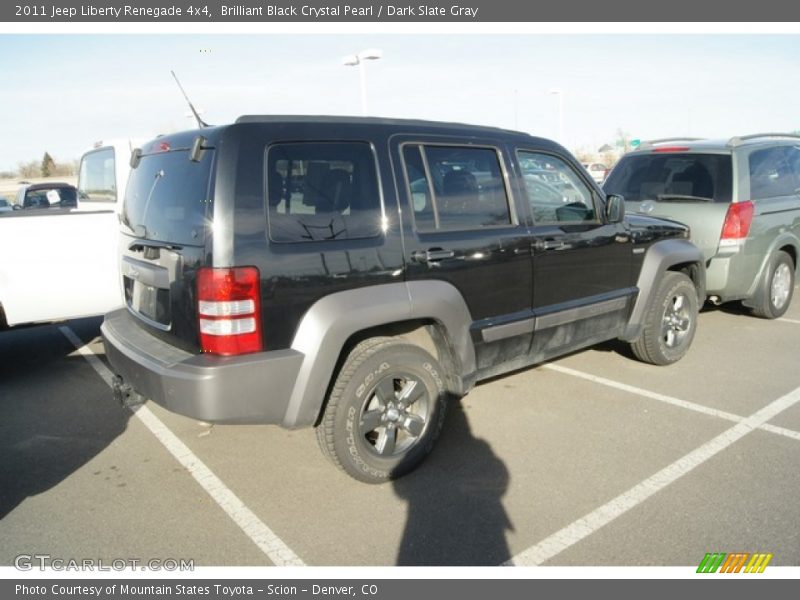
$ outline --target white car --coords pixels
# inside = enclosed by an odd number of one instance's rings
[[[0,197],[0,213],[9,212],[10,212],[14,209],[13,208],[10,202],[4,197]]]
[[[589,173],[593,180],[599,184],[602,184],[609,170],[605,164],[593,162],[591,163],[582,163],[584,167]]]
[[[133,141],[125,139],[117,142],[99,142],[82,156],[77,188],[63,184],[37,184],[23,183],[17,203],[20,208],[49,208],[53,206],[69,206],[72,210],[25,210],[13,218],[0,218],[0,256],[15,259],[0,261],[0,329],[21,324],[57,321],[106,313],[124,304],[116,251],[119,235],[119,216],[126,186]],[[55,188],[69,192],[48,195]]]

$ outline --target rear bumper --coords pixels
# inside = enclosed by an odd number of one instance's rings
[[[107,314],[101,329],[106,354],[113,371],[135,392],[174,412],[203,421],[225,423],[273,423],[291,427],[296,424],[285,421],[288,405],[304,355],[294,350],[284,350],[256,353],[233,357],[224,357],[206,354],[195,355],[176,348],[149,334],[137,324],[126,308]]]
[[[708,262],[707,271],[707,296],[717,296],[723,301],[737,300],[747,297],[750,293],[757,273],[752,273],[741,253],[732,255],[719,255],[714,257]]]

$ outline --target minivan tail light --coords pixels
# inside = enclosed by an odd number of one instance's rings
[[[721,239],[721,245],[737,245],[748,236],[754,212],[754,206],[752,201],[741,201],[743,202],[731,203],[728,208],[722,230]]]
[[[198,271],[197,281],[198,315],[201,347],[203,352],[225,355],[234,355],[261,351],[263,348],[261,330],[260,297],[260,274],[256,267],[241,267],[219,268],[202,267]]]

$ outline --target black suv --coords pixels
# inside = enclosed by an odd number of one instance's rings
[[[150,399],[173,411],[205,421],[274,423],[289,428],[316,426],[322,451],[348,474],[366,482],[381,482],[409,471],[430,451],[444,421],[446,398],[464,396],[478,381],[614,338],[630,341],[637,358],[656,364],[669,364],[683,357],[694,337],[705,277],[703,255],[689,241],[686,226],[642,216],[625,219],[622,197],[605,197],[570,153],[556,143],[517,132],[447,123],[360,118],[242,116],[235,124],[161,137],[135,152],[123,210],[120,265],[127,307],[107,315],[102,330],[108,359],[116,373],[115,394],[120,401]]]

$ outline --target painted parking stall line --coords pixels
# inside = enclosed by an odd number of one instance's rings
[[[557,372],[630,393],[639,396],[644,397],[685,409],[737,423],[744,422],[746,418],[738,415],[651,391],[587,373],[556,364],[548,364],[541,367]],[[759,426],[761,430],[800,441],[800,432],[765,423]]]
[[[655,494],[692,471],[742,438],[800,401],[800,388],[796,388],[740,422],[695,450],[687,454],[632,488],[538,543],[511,558],[504,566],[538,566],[569,548],[642,503]]]
[[[304,562],[254,513],[170,430],[146,406],[128,406],[132,412],[213,499],[220,507],[239,527],[244,533],[276,566],[305,566]],[[69,340],[110,388],[113,377],[112,373],[87,345],[67,326],[60,326],[60,331]]]

